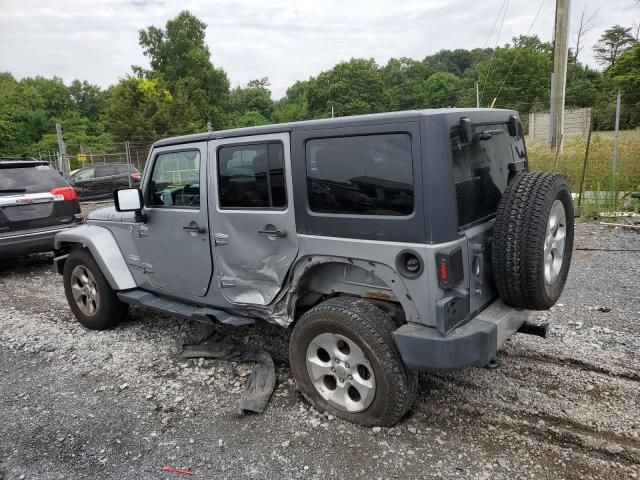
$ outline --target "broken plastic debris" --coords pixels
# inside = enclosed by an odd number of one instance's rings
[[[194,473],[192,470],[186,469],[177,468],[172,466],[167,465],[162,468],[162,471],[166,471],[167,472],[183,474],[188,475],[194,475]]]
[[[272,358],[267,352],[260,350],[250,350],[246,346],[235,343],[229,338],[215,332],[201,343],[196,345],[184,345],[180,357],[185,358],[214,358],[242,362],[256,362],[251,374],[249,384],[240,401],[240,414],[248,411],[258,413],[263,412],[275,388],[276,378],[274,362]]]

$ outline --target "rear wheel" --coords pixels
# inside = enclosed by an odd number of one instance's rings
[[[65,292],[70,308],[80,323],[87,328],[94,330],[104,330],[115,326],[126,318],[128,311],[128,305],[119,300],[115,291],[111,288],[91,254],[85,249],[73,250],[66,261],[63,273]]]
[[[290,363],[298,387],[306,398],[320,411],[328,411],[341,418],[366,426],[378,425],[391,426],[403,417],[413,404],[417,393],[417,375],[407,370],[395,346],[392,332],[396,327],[391,318],[379,308],[360,298],[338,297],[324,302],[307,312],[294,327],[289,348]]]
[[[499,204],[494,231],[492,261],[495,282],[499,293],[505,302],[516,307],[535,310],[549,309],[559,298],[566,282],[572,255],[574,228],[573,206],[569,187],[562,175],[539,172],[527,172],[519,175],[508,185]]]

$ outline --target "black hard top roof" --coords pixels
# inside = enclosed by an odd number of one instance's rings
[[[513,113],[517,116],[517,112],[511,110],[491,109],[450,108],[448,109],[429,109],[382,113],[303,121],[233,129],[200,133],[163,139],[154,143],[154,147],[166,146],[225,138],[276,133],[289,132],[300,130],[308,131],[309,130],[351,126],[360,126],[384,123],[390,123],[416,120],[420,117],[442,116],[458,120],[463,116],[469,116],[473,119],[486,119],[486,121],[495,121],[499,118],[504,119]]]

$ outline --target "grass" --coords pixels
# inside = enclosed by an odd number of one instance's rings
[[[618,173],[615,179],[612,178],[612,165],[614,140],[612,132],[594,132],[592,137],[584,184],[584,191],[602,191],[610,188],[624,192],[631,191],[637,188],[640,183],[640,130],[621,132],[619,142]],[[565,141],[564,151],[559,155],[556,171],[565,175],[574,192],[579,190],[586,145],[586,138],[570,138]],[[527,147],[531,170],[551,171],[554,163],[555,152],[548,149],[545,144],[529,143]]]
[[[583,190],[594,193],[582,197],[582,213],[584,217],[594,218],[605,212],[617,212],[625,207],[638,208],[635,204],[631,205],[621,197],[620,192],[638,191],[640,187],[640,130],[620,132],[617,175],[612,175],[612,167],[614,140],[612,132],[594,132],[592,136]],[[564,151],[559,155],[555,171],[566,176],[573,192],[579,192],[586,145],[586,138],[573,138],[565,140]],[[548,150],[547,144],[531,143],[527,145],[531,170],[552,171],[556,152]]]

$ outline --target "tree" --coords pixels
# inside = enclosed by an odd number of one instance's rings
[[[583,37],[593,29],[599,13],[599,8],[595,10],[590,14],[587,14],[587,9],[588,5],[585,5],[581,13],[579,24],[576,37],[576,41],[574,51],[574,79],[576,74],[578,62],[578,58],[584,47],[582,44]]]
[[[622,122],[625,128],[630,128],[640,124],[640,43],[636,43],[633,47],[627,50],[619,57],[618,61],[607,70],[604,80],[609,87],[609,98],[613,98],[614,93],[619,90],[622,92],[622,109],[623,115]]]
[[[268,78],[265,77],[261,79],[249,81],[246,87],[237,87],[231,91],[229,98],[229,110],[237,115],[242,115],[247,112],[251,111],[258,112],[263,118],[267,119],[271,118],[274,106],[270,91],[267,87],[269,86]]]
[[[316,79],[310,79],[307,92],[309,113],[315,118],[329,117],[333,106],[336,115],[341,116],[380,112],[384,111],[388,103],[388,98],[380,70],[373,59],[361,59],[353,58],[347,62],[341,62],[330,70],[320,73]]]
[[[625,28],[619,25],[615,25],[604,32],[597,43],[593,47],[595,54],[595,58],[606,68],[613,66],[620,55],[633,44],[635,40],[631,34],[631,28]]]
[[[381,70],[381,72],[389,98],[388,109],[393,111],[413,109],[425,108],[427,104],[425,97],[426,88],[425,84],[430,74],[428,67],[422,62],[404,57],[398,59],[394,58],[390,59],[387,64]]]
[[[483,106],[491,105],[495,99],[495,107],[510,108],[518,110],[522,113],[528,113],[534,106],[548,105],[552,64],[552,47],[550,43],[541,41],[536,35],[514,37],[511,43],[497,49],[492,57],[481,60],[469,74],[479,82],[481,93],[481,101]]]
[[[110,100],[106,110],[106,116],[109,128],[120,140],[154,140],[160,137],[175,134],[193,133],[199,126],[199,120],[192,104],[182,97],[176,96],[163,86],[161,80],[128,77],[119,82],[112,90]]]
[[[310,81],[297,81],[292,86],[287,89],[285,96],[274,104],[273,120],[278,123],[290,122],[304,120],[311,118],[308,109],[308,93]]]
[[[452,107],[456,103],[458,91],[460,86],[460,78],[453,74],[446,72],[437,72],[430,76],[425,83],[425,106],[429,108],[441,108]]]
[[[211,54],[205,43],[206,24],[187,11],[182,11],[176,18],[168,20],[164,30],[153,26],[139,32],[139,42],[143,49],[143,53],[150,59],[151,71],[146,71],[139,67],[134,67],[134,72],[149,79],[160,80],[172,94],[182,97],[189,103],[191,108],[196,114],[198,124],[202,127],[210,120],[216,129],[225,126],[227,121],[225,113],[229,91],[229,81],[224,70],[214,67],[210,60]]]
[[[108,95],[97,85],[93,85],[86,81],[81,81],[76,79],[71,84],[68,89],[72,102],[80,113],[92,121],[98,121],[100,115],[105,107]]]

